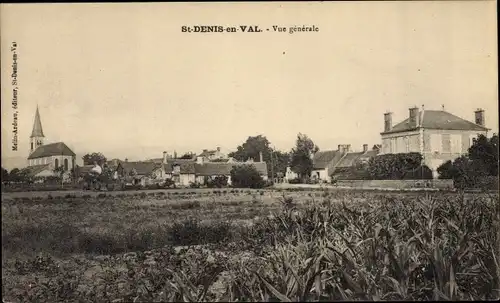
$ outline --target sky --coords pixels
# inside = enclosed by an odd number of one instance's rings
[[[2,166],[14,166],[14,159],[26,159],[35,111],[39,107],[46,143],[63,141],[79,156],[89,152],[102,152],[106,157],[136,160],[161,157],[163,151],[182,153],[220,147],[226,152],[234,150],[250,136],[262,134],[279,150],[291,150],[299,132],[306,134],[323,150],[335,149],[338,144],[350,144],[356,151],[364,144],[380,144],[384,111],[392,111],[394,124],[406,118],[410,107],[425,105],[425,109],[442,109],[472,121],[475,108],[484,108],[487,127],[498,133],[498,105],[496,1],[413,1],[406,2],[222,3],[20,4],[2,4],[0,14],[1,38],[2,120]],[[17,44],[18,69],[18,151],[12,151],[12,53],[9,48],[14,40]],[[265,30],[261,33],[182,33],[181,26],[220,25],[225,26],[256,25]],[[307,25],[319,27],[319,32],[279,33],[272,30],[273,25],[286,27]]]

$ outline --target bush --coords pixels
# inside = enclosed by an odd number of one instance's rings
[[[224,175],[220,175],[213,178],[208,178],[206,182],[207,187],[210,188],[219,188],[226,187],[228,184],[228,177]]]
[[[201,188],[201,184],[198,182],[190,182],[189,187],[192,188]]]
[[[453,179],[455,187],[460,189],[473,188],[494,188],[495,186],[488,181],[487,170],[482,162],[471,160],[467,156],[462,156],[452,161],[448,161],[444,163],[437,169],[440,179]]]
[[[289,182],[289,184],[298,184],[302,183],[302,180],[299,178],[293,178],[295,179],[290,179]]]
[[[265,184],[263,179],[257,169],[252,165],[239,165],[234,167],[231,171],[231,178],[233,187],[246,188],[263,188]]]
[[[420,167],[422,160],[422,155],[419,153],[403,153],[399,154],[388,154],[380,155],[370,158],[368,165],[368,170],[371,178],[377,180],[391,180],[403,179],[406,174],[410,173]]]

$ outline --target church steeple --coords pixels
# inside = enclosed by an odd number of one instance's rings
[[[37,107],[31,136],[30,137],[30,154],[40,146],[43,145],[43,140],[45,136],[44,137],[40,116],[38,106]]]

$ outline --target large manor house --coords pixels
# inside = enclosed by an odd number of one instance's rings
[[[313,155],[313,170],[310,177],[328,182],[336,174],[341,175],[356,163],[365,162],[376,155],[415,152],[422,153],[424,164],[432,170],[434,178],[438,178],[437,168],[447,160],[452,160],[467,153],[474,140],[479,134],[486,135],[489,130],[485,125],[484,109],[477,109],[474,113],[474,123],[443,110],[427,110],[422,106],[409,108],[407,119],[393,125],[392,112],[384,113],[383,130],[380,134],[382,144],[376,144],[369,149],[368,144],[364,144],[361,151],[353,151],[351,144],[339,144],[337,149],[320,151]],[[230,178],[230,171],[236,165],[254,165],[266,181],[268,177],[267,163],[263,161],[261,153],[260,159],[249,159],[241,163],[223,154],[219,147],[214,150],[204,150],[199,155],[193,154],[191,159],[180,159],[164,151],[162,158],[133,162],[116,159],[107,162],[107,165],[117,170],[122,174],[128,174],[133,171],[138,183],[145,184],[169,178],[179,185],[186,186],[193,182],[203,183],[216,176],[224,175]],[[37,106],[30,141],[30,150],[27,160],[28,167],[24,169],[33,177],[47,177],[63,171],[68,180],[75,167],[81,174],[91,169],[92,165],[76,166],[75,161],[76,154],[63,142],[45,144],[45,139],[39,110]],[[284,178],[285,182],[297,176],[288,168]]]

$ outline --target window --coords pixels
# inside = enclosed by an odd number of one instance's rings
[[[424,135],[424,150],[425,152],[429,152],[431,151],[430,140],[431,142],[430,134],[426,133]]]
[[[57,169],[59,165],[59,163],[58,159],[55,159],[55,168]]]
[[[462,135],[458,134],[454,135],[453,135],[451,139],[451,152],[454,153],[462,153]]]
[[[406,136],[404,137],[405,143],[405,151],[406,153],[410,152],[410,140],[408,136]]]
[[[442,144],[441,139],[439,134],[431,134],[430,137],[430,151],[433,152],[440,152],[440,148]]]
[[[67,171],[69,167],[67,166],[69,166],[68,159],[64,159],[64,170]]]
[[[390,151],[391,153],[395,153],[396,151],[396,139],[394,138],[389,139],[391,140],[390,143]]]
[[[31,142],[31,150],[33,150],[33,142]]]
[[[383,153],[390,153],[390,139],[383,139]]]
[[[450,153],[451,151],[451,138],[450,134],[443,134],[441,135],[442,143],[442,151],[445,153]]]

